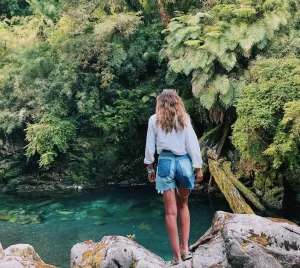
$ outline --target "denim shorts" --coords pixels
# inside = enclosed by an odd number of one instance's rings
[[[175,155],[170,151],[163,151],[159,156],[156,177],[156,188],[158,192],[165,191],[178,187],[183,187],[189,189],[193,189],[194,187],[195,175],[193,169],[191,160],[188,154],[180,156]]]

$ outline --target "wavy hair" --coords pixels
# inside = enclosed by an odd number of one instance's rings
[[[162,93],[157,97],[156,110],[156,124],[161,127],[163,131],[167,133],[172,131],[174,128],[176,132],[182,130],[186,127],[189,116],[186,111],[182,99],[178,95],[175,90],[171,89],[164,89]]]

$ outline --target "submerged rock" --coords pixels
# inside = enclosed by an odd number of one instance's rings
[[[49,265],[43,262],[39,256],[35,251],[33,247],[27,244],[19,244],[11,246],[3,250],[1,243],[0,244],[0,268],[56,268],[55,266]]]
[[[9,221],[10,220],[10,216],[4,215],[0,215],[0,221]]]

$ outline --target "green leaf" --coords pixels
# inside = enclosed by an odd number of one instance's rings
[[[210,93],[203,93],[205,94],[201,95],[200,100],[201,105],[207,109],[208,109],[208,110],[212,108],[214,103],[216,99],[215,100],[215,95]]]
[[[143,103],[145,103],[149,101],[149,96],[144,96],[142,99]]]
[[[169,84],[170,86],[173,85],[177,77],[177,73],[174,72],[170,70],[168,70],[166,74],[165,80],[168,86]]]

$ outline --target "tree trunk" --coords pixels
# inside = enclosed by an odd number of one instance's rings
[[[165,27],[167,27],[170,21],[170,18],[165,6],[165,1],[163,0],[157,0],[157,2],[160,14],[161,19]]]
[[[227,117],[226,120],[223,130],[223,134],[220,141],[218,145],[216,155],[217,153],[217,160],[220,157],[222,149],[226,140],[228,133],[230,129],[230,121]]]

